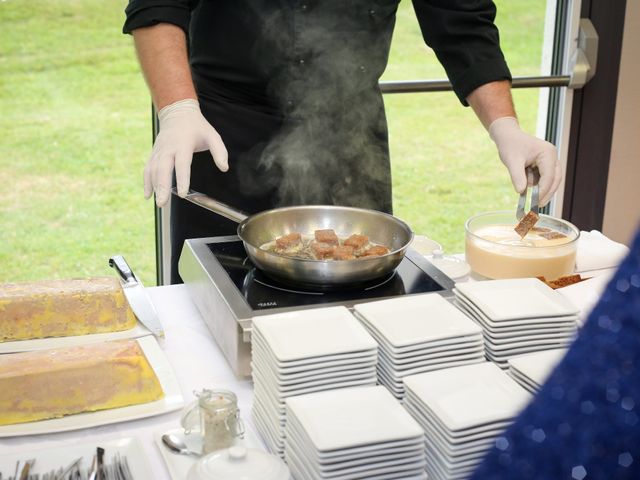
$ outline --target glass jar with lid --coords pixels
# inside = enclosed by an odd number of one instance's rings
[[[231,447],[237,438],[242,438],[244,434],[244,426],[240,416],[236,395],[229,390],[215,389],[204,389],[199,392],[194,392],[197,399],[185,409],[181,419],[181,424],[187,436],[197,429],[202,439],[202,453],[207,454],[219,450]]]

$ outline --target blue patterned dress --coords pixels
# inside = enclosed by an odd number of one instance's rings
[[[605,480],[640,479],[640,233],[633,242],[630,253],[622,263],[563,360],[558,365],[538,394],[507,431],[496,440],[496,444],[472,476],[472,480],[509,479],[601,479]]]

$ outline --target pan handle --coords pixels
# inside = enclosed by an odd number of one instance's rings
[[[239,223],[246,219],[248,215],[235,209],[228,205],[213,199],[205,194],[196,191],[190,190],[185,197],[181,197],[190,202],[224,217],[233,221]],[[173,187],[172,192],[174,195],[179,196],[175,187]]]

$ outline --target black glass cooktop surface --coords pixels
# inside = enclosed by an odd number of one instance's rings
[[[379,279],[337,290],[321,291],[288,285],[271,278],[256,268],[248,258],[241,241],[222,241],[206,244],[252,310],[262,310],[274,308],[296,307],[334,303],[353,303],[357,301],[378,299],[403,295],[440,291],[453,288],[453,282],[441,272],[434,267],[418,253],[410,249],[394,272]]]

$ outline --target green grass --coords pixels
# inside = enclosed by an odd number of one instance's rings
[[[126,1],[70,0],[20,2],[9,0],[0,4],[0,133],[0,232],[0,281],[13,281],[115,274],[106,266],[109,256],[121,252],[146,283],[155,284],[155,266],[153,208],[142,196],[142,171],[151,143],[150,100],[138,67],[130,38],[119,33]]]
[[[110,255],[122,253],[147,285],[155,284],[154,220],[152,203],[142,198],[142,170],[151,146],[150,99],[138,67],[130,37],[120,34],[126,0],[5,0],[0,2],[0,211],[0,282],[113,274],[106,264]],[[514,207],[516,197],[493,146],[470,109],[463,108],[452,93],[387,95],[385,99],[391,139],[395,212],[417,231],[441,242],[449,252],[463,250],[463,223],[467,217],[483,210]],[[498,0],[498,22],[507,59],[515,75],[535,74],[539,69],[545,1]],[[402,1],[386,79],[444,78],[444,73],[431,51],[424,44],[409,0]],[[530,132],[534,129],[537,110],[537,91],[519,91],[514,95],[521,122]]]

